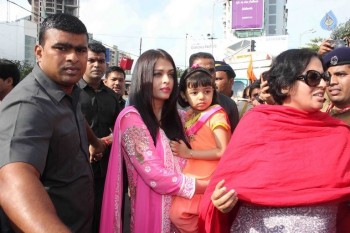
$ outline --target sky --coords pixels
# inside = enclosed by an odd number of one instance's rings
[[[80,18],[85,24],[89,32],[93,34],[94,39],[98,40],[109,46],[117,45],[119,49],[131,53],[136,60],[140,53],[149,49],[162,48],[172,55],[177,66],[183,69],[188,61],[189,55],[186,46],[186,38],[197,39],[208,38],[206,34],[212,34],[216,38],[223,38],[223,30],[221,20],[222,12],[222,0],[105,0],[101,1],[95,0],[80,0]],[[298,48],[301,40],[301,46],[317,37],[328,38],[331,32],[323,30],[320,25],[320,21],[328,11],[332,10],[338,19],[338,23],[344,23],[350,18],[348,13],[345,9],[348,5],[348,0],[338,0],[334,1],[326,0],[288,0],[287,6],[288,10],[288,19],[287,26],[289,34],[289,48]],[[0,21],[11,21],[28,15],[31,8],[27,0],[0,0]],[[308,32],[312,29],[316,30],[315,33]],[[22,6],[25,10],[18,6]]]

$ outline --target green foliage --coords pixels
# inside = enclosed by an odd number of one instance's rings
[[[177,67],[176,71],[177,73],[177,78],[180,78],[184,71],[185,70],[180,69],[182,68]]]
[[[330,36],[331,38],[340,39],[344,39],[342,38],[349,37],[350,39],[350,20],[349,20],[345,23],[339,24],[332,32]],[[319,37],[320,38],[315,38],[310,41],[310,42],[306,44],[306,48],[308,48],[316,52],[318,51],[320,46],[321,42],[325,40],[327,38],[323,38]]]
[[[16,60],[11,62],[14,62],[16,64],[20,72],[20,77],[21,77],[20,79],[22,80],[24,78],[32,71],[33,67],[33,66],[28,63],[24,61],[20,61]]]
[[[334,29],[331,35],[332,38],[338,39],[342,39],[346,37],[350,37],[350,20],[347,21],[347,22],[340,24]]]
[[[326,39],[324,38],[319,37],[317,38],[312,39],[309,43],[306,43],[306,48],[308,48],[316,52],[319,50],[320,46],[320,45],[322,42],[323,41]]]

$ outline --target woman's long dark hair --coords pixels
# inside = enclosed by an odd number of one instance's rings
[[[165,51],[161,49],[151,50],[144,52],[138,59],[135,66],[132,77],[131,88],[129,96],[130,105],[135,107],[139,112],[151,135],[155,146],[156,144],[156,138],[159,128],[163,129],[167,137],[172,140],[184,140],[188,145],[185,135],[183,126],[177,109],[178,89],[178,83],[175,64],[171,56]],[[159,123],[153,111],[152,103],[153,101],[153,83],[155,63],[161,58],[170,62],[175,69],[173,90],[169,98],[164,103],[160,122]]]

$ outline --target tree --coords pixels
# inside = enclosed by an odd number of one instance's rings
[[[335,28],[331,34],[331,37],[337,39],[342,39],[346,37],[350,37],[350,20],[347,21],[347,22],[340,24]]]
[[[184,71],[185,70],[180,69],[182,68],[176,67],[177,76],[178,80],[182,75]]]
[[[319,37],[317,38],[311,39],[309,43],[306,43],[306,48],[308,48],[316,52],[319,50],[320,45],[325,39],[321,37]]]
[[[20,78],[21,76],[20,80],[22,80],[24,78],[32,71],[33,67],[33,66],[29,64],[29,63],[25,61],[21,61],[15,60],[16,61],[11,61],[14,62],[16,64],[20,72]]]
[[[330,36],[331,38],[338,39],[350,38],[350,20],[347,21],[347,22],[340,24],[333,30]],[[323,38],[319,37],[311,40],[310,42],[306,44],[306,48],[308,48],[312,50],[317,52],[319,49],[321,42],[325,40],[327,38]]]

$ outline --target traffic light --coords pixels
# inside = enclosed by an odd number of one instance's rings
[[[253,52],[255,51],[256,43],[256,41],[255,40],[251,40],[251,46],[250,51]]]

